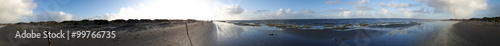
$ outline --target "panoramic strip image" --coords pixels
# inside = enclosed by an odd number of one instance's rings
[[[0,0],[0,46],[500,46],[500,0]]]

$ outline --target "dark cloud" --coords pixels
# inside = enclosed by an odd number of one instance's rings
[[[264,12],[269,11],[267,10],[257,10],[253,13]]]

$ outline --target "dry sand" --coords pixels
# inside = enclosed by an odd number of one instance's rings
[[[109,39],[94,39],[88,38],[72,39],[68,40],[64,39],[52,39],[52,45],[55,46],[190,46],[190,43],[188,38],[186,34],[186,28],[184,24],[177,24],[177,25],[169,27],[165,27],[146,29],[135,32],[122,31],[118,31],[116,32],[117,38]],[[1,28],[0,29],[0,46],[48,46],[48,40],[43,38],[27,39],[15,39],[14,37],[15,31],[24,30],[31,30],[31,28],[36,28],[36,27],[28,25],[10,25],[12,26],[8,26]],[[193,46],[214,46],[216,37],[214,28],[213,23],[209,22],[194,22],[192,23],[188,23],[189,32],[192,42]]]

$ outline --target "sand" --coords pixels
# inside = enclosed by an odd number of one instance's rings
[[[454,24],[454,28],[452,32],[458,36],[458,37],[462,38],[469,43],[474,46],[500,46],[500,27],[499,22],[495,22],[477,21],[464,21]]]
[[[500,46],[499,42],[500,44],[500,27],[498,27],[500,23],[496,22],[477,21],[460,21],[460,22],[453,24],[445,29],[439,30],[439,32],[437,32],[435,36],[434,36],[429,39],[433,39],[431,41],[427,42],[427,44],[422,46]]]
[[[457,33],[453,33],[453,29],[454,30],[456,26],[453,26],[457,24],[457,23],[461,23],[457,21],[455,22],[450,22],[452,23],[448,25],[450,26],[446,26],[442,29],[437,30],[429,34],[433,36],[427,37],[431,40],[429,41],[423,44],[426,44],[424,45],[420,45],[423,46],[471,46],[471,44],[462,38],[460,37],[457,36],[459,35],[454,35]]]
[[[68,40],[64,39],[52,39],[52,45],[55,46],[190,46],[190,43],[188,38],[186,34],[186,26],[183,24],[175,24],[177,25],[166,27],[160,27],[144,29],[139,31],[132,32],[128,31],[118,31],[116,32],[117,38],[109,39],[92,39],[88,38],[72,39]],[[10,25],[12,26],[7,26],[0,29],[0,38],[0,46],[48,46],[48,40],[43,38],[29,39],[15,39],[14,37],[15,31],[22,30],[27,30],[36,29],[40,28],[38,26],[24,25]],[[213,23],[209,22],[194,22],[192,23],[188,23],[188,28],[192,42],[193,46],[213,46],[215,43],[215,32],[214,28]]]

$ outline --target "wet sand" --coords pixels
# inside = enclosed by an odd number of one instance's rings
[[[186,28],[184,24],[180,24],[173,26],[169,27],[146,29],[135,32],[123,31],[118,31],[116,32],[117,38],[107,39],[102,39],[80,38],[78,39],[74,38],[69,39],[71,40],[61,39],[51,39],[52,41],[52,45],[55,46],[190,46],[190,43],[188,38],[186,34]],[[14,38],[15,34],[15,31],[22,30],[29,30],[35,26],[23,25],[14,25],[12,26],[7,26],[0,29],[0,38],[0,46],[48,46],[48,40],[43,38],[27,39],[18,39]],[[209,22],[194,22],[192,23],[188,23],[189,32],[192,42],[193,46],[213,46],[215,43],[216,36],[215,35],[213,23]],[[60,31],[55,31],[58,32]]]
[[[427,44],[423,46],[500,46],[499,42],[500,44],[500,27],[498,27],[500,23],[496,22],[477,21],[461,21],[451,25],[444,29],[438,31],[433,34],[436,34],[429,39],[433,39],[431,41],[427,42]]]
[[[462,46],[500,46],[499,42],[500,44],[500,27],[499,22],[495,22],[477,21],[462,21],[453,25],[454,27],[452,32],[458,36],[459,37],[464,39],[468,44]]]
[[[427,37],[431,40],[427,42],[420,46],[471,46],[469,42],[465,41],[463,38],[459,37],[457,36],[459,35],[454,35],[457,33],[452,32],[456,29],[454,25],[458,25],[456,24],[461,22],[457,21],[455,21],[450,24],[446,24],[449,25],[442,28],[444,29],[439,29],[429,34],[433,36]]]

